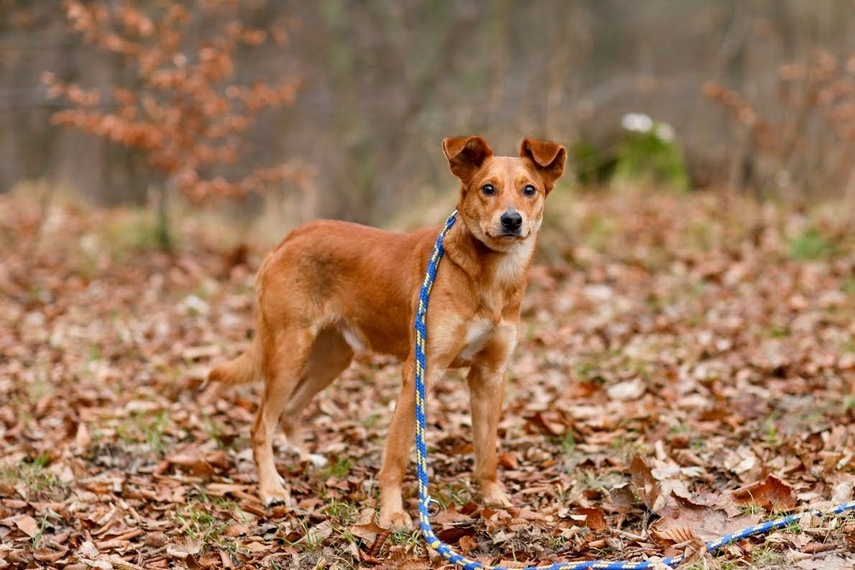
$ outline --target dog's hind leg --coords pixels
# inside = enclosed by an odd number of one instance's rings
[[[262,370],[265,380],[264,390],[256,417],[251,429],[252,448],[258,474],[259,492],[262,501],[267,505],[279,502],[290,503],[290,494],[283,485],[283,481],[275,466],[272,446],[274,431],[281,417],[305,373],[314,341],[314,334],[308,329],[289,327],[279,330],[262,340],[263,353]]]
[[[380,490],[380,509],[378,522],[381,527],[396,529],[412,527],[412,519],[404,510],[402,495],[402,485],[415,431],[415,385],[412,358],[404,363],[402,372],[403,380],[386,441],[383,463],[379,476]]]
[[[301,460],[307,460],[318,466],[326,465],[326,460],[322,455],[310,454],[304,449],[300,426],[300,422],[303,410],[315,395],[334,381],[349,365],[355,353],[340,333],[332,329],[325,329],[318,335],[313,344],[308,358],[303,376],[286,405],[280,420],[291,450],[297,453]]]

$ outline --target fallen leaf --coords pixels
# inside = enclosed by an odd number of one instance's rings
[[[31,538],[35,537],[39,531],[39,525],[35,519],[28,515],[23,515],[15,521],[16,527]]]
[[[478,548],[478,543],[472,536],[466,535],[462,536],[458,542],[458,546],[460,550],[463,555],[469,555],[473,551]]]
[[[498,455],[497,459],[498,465],[510,469],[515,470],[519,468],[519,462],[515,453],[509,452],[505,452]]]
[[[699,541],[700,537],[695,534],[691,528],[687,527],[673,527],[662,530],[652,529],[651,534],[657,539],[663,541],[669,541],[673,543],[678,543]]]
[[[678,498],[667,516],[662,517],[651,525],[651,533],[656,537],[663,536],[678,543],[682,541],[674,539],[682,536],[689,539],[689,533],[700,538],[704,542],[715,540],[733,532],[754,525],[761,519],[760,515],[745,516],[732,519],[722,510],[705,506],[699,506]]]
[[[783,511],[792,510],[796,505],[796,498],[791,485],[774,475],[770,474],[761,482],[756,482],[732,492],[733,499],[742,504],[752,504],[760,506],[768,510]]]
[[[576,514],[584,515],[584,525],[592,530],[597,531],[603,530],[607,528],[607,523],[604,515],[601,509],[595,508],[579,508],[575,509]]]
[[[38,548],[32,551],[33,556],[37,561],[54,564],[55,563],[66,555],[68,551],[68,547],[58,546],[56,549],[44,547]]]
[[[606,393],[610,399],[617,401],[629,401],[638,399],[646,392],[646,384],[640,379],[635,379],[615,384],[606,389]]]
[[[310,528],[307,532],[305,540],[312,544],[318,544],[330,537],[333,531],[332,523],[328,520],[325,520],[320,523]]]
[[[200,553],[203,545],[200,541],[189,538],[181,542],[167,545],[166,550],[167,555],[176,558],[184,559],[190,556],[194,556]]]
[[[666,495],[662,491],[661,482],[654,477],[651,470],[640,456],[636,455],[633,459],[630,468],[633,483],[639,496],[650,511],[656,514],[667,505],[668,500]]]
[[[348,529],[353,536],[362,540],[367,544],[373,544],[377,536],[388,532],[389,531],[379,526],[375,521],[371,520],[370,522],[359,524],[351,525]]]
[[[99,555],[99,551],[92,542],[87,540],[81,543],[77,551],[78,555],[83,557],[90,558],[94,558]]]

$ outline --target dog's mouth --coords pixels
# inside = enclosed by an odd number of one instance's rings
[[[485,232],[486,236],[494,240],[502,242],[522,241],[528,237],[519,230],[517,231],[501,230],[497,232]]]
[[[474,220],[467,219],[466,224],[474,236],[488,247],[492,249],[503,251],[517,243],[525,241],[531,234],[530,228],[525,227],[515,228],[504,228],[497,224],[488,224]]]

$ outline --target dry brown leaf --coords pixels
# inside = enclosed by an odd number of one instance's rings
[[[762,518],[758,515],[746,516],[730,519],[724,511],[717,508],[695,505],[681,499],[676,499],[676,508],[670,510],[668,515],[654,522],[651,526],[651,533],[667,533],[674,529],[689,529],[693,535],[697,536],[704,542],[715,540],[725,535],[757,523]]]
[[[197,562],[200,567],[205,568],[218,568],[222,567],[222,558],[220,552],[214,551],[202,553]]]
[[[202,548],[202,544],[197,540],[189,538],[181,542],[167,545],[166,550],[167,555],[171,557],[182,559],[199,554]]]
[[[77,551],[80,556],[88,558],[94,558],[99,555],[99,551],[96,547],[92,542],[87,540],[80,544]]]
[[[672,527],[664,530],[651,529],[652,536],[661,541],[669,541],[672,543],[680,543],[696,541],[700,540],[700,537],[695,534],[691,528],[687,527]]]
[[[382,535],[388,533],[388,530],[381,527],[372,519],[370,522],[361,524],[351,525],[348,529],[353,536],[362,540],[369,545],[373,544],[378,535]]]
[[[214,470],[209,462],[203,456],[196,446],[188,446],[166,458],[169,463],[198,476],[209,476],[213,474]]]
[[[41,547],[33,550],[31,555],[38,561],[53,564],[66,555],[68,551],[68,548],[60,546],[55,549],[53,548]]]
[[[607,523],[602,510],[597,508],[578,508],[574,511],[580,515],[584,515],[584,525],[592,530],[597,531],[603,530],[607,528]]]
[[[612,385],[605,391],[610,399],[618,401],[630,401],[638,399],[645,393],[646,389],[645,383],[640,379],[636,379]]]
[[[535,427],[540,431],[549,435],[556,436],[561,436],[567,431],[568,426],[562,422],[562,416],[556,412],[550,411],[540,411],[525,418],[529,424]]]
[[[246,548],[255,553],[260,553],[269,550],[270,546],[264,543],[256,541],[250,542],[245,544]]]
[[[760,506],[768,510],[785,511],[792,510],[796,505],[796,497],[791,485],[774,475],[770,474],[763,481],[759,481],[734,491],[732,495],[735,500],[742,504],[752,504]]]
[[[249,534],[249,529],[246,525],[239,523],[231,523],[224,528],[222,532],[223,535],[230,538],[236,538],[240,536],[245,536]]]
[[[505,452],[498,455],[497,460],[499,466],[514,470],[519,469],[519,462],[516,454],[512,452]]]
[[[655,513],[664,508],[665,502],[660,481],[654,477],[651,470],[640,456],[636,455],[633,458],[630,468],[633,483],[639,496],[650,511]]]
[[[28,515],[23,515],[16,520],[15,523],[16,527],[31,538],[35,537],[39,531],[39,524],[34,518]]]
[[[328,520],[326,520],[308,529],[305,540],[313,544],[318,544],[329,538],[333,531],[332,523]]]
[[[463,555],[469,555],[469,553],[478,548],[478,543],[472,536],[466,535],[460,538],[458,542],[458,546],[460,550]]]

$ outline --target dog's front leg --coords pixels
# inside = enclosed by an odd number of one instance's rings
[[[478,487],[485,502],[493,505],[510,506],[511,502],[503,486],[497,479],[497,432],[504,394],[504,365],[497,369],[484,364],[475,364],[470,369],[467,379],[470,390],[470,403],[473,431],[474,465],[473,478]]]
[[[402,496],[402,486],[415,434],[415,390],[414,363],[412,358],[408,358],[404,363],[402,372],[403,382],[390,427],[386,444],[383,465],[379,474],[380,492],[380,504],[379,525],[385,528],[411,528],[413,519],[404,511]],[[437,379],[443,375],[451,361],[449,356],[433,357],[429,356],[425,372],[425,381],[427,390],[431,389]]]

